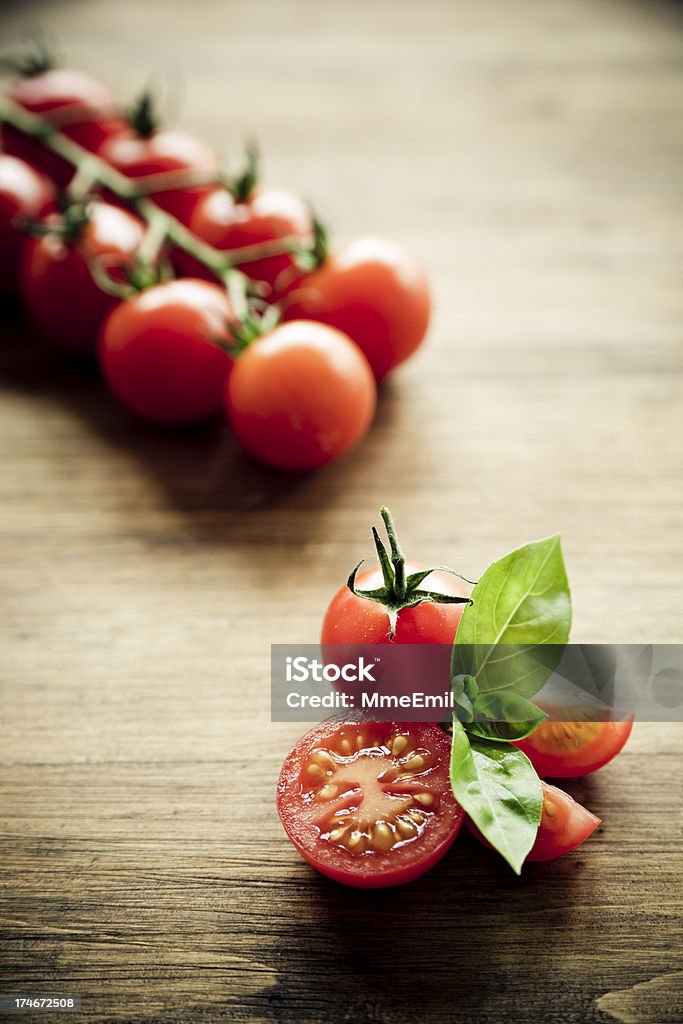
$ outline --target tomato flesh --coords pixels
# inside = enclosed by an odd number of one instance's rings
[[[403,609],[398,612],[394,636],[391,638],[391,623],[387,609],[376,601],[356,596],[344,585],[334,596],[328,608],[323,622],[321,638],[322,644],[382,644],[389,643],[420,644],[425,643],[452,644],[465,606],[461,604],[443,604],[424,602],[412,608]],[[434,570],[423,582],[422,587],[447,595],[467,596],[470,590],[463,581],[445,572]],[[381,569],[376,567],[357,574],[356,584],[359,589],[374,590],[383,586]],[[406,567],[406,576],[426,567],[410,563]]]
[[[557,859],[582,844],[597,828],[601,820],[576,801],[565,791],[542,781],[543,799],[542,815],[535,843],[526,858],[526,862],[537,862]],[[470,830],[480,841],[491,848],[490,844],[469,817],[467,823]]]
[[[563,778],[580,777],[594,772],[609,762],[621,751],[632,731],[633,718],[623,721],[587,722],[545,722],[530,736],[515,743],[529,757],[540,777]]]
[[[295,746],[286,759],[280,775],[277,792],[277,809],[286,833],[301,855],[322,874],[347,885],[365,888],[385,887],[408,883],[429,870],[446,853],[460,829],[464,816],[452,793],[449,778],[450,740],[438,726],[427,723],[364,723],[348,724],[327,720],[307,733]]]
[[[543,794],[543,804],[542,817],[535,843],[527,857],[527,861],[543,861],[555,859],[574,849],[584,842],[597,828],[601,820],[576,801],[568,794],[557,787],[542,782]]]

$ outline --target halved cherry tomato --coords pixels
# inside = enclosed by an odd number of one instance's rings
[[[465,816],[453,797],[449,779],[450,741],[436,724],[375,723],[343,724],[329,719],[306,733],[287,756],[280,775],[277,791],[277,809],[286,833],[304,859],[328,877],[351,886],[371,888],[398,885],[412,881],[430,869],[450,849]]]
[[[184,279],[157,285],[120,304],[103,324],[99,346],[100,362],[107,382],[117,397],[137,414],[153,421],[170,424],[185,423],[210,417],[222,408],[226,377],[231,367],[231,358],[220,346],[220,342],[229,343],[228,324],[235,318],[225,289],[205,281]]]
[[[187,223],[197,203],[206,195],[214,190],[210,182],[219,173],[219,163],[217,155],[207,143],[183,131],[161,129],[148,136],[142,136],[130,128],[112,136],[99,148],[98,155],[127,177],[144,183],[144,179],[151,176],[168,175],[168,184],[157,186],[149,194],[156,204],[183,222]],[[182,172],[195,174],[203,180],[197,185],[178,186],[174,182]]]
[[[216,190],[206,196],[197,204],[189,224],[191,232],[219,250],[233,250],[290,237],[303,242],[312,234],[312,220],[309,208],[299,197],[285,190],[270,188],[255,188],[246,201],[236,201],[226,189]],[[271,287],[269,298],[274,298],[277,291],[277,281],[296,269],[292,256],[284,254],[236,264],[251,279],[265,283]]]
[[[381,380],[387,373],[405,360],[419,347],[426,333],[430,316],[430,295],[425,275],[415,260],[399,246],[383,239],[368,237],[353,242],[338,253],[327,258],[321,267],[291,287],[284,303],[284,319],[312,319],[329,324],[348,334],[366,356],[377,379]]]
[[[366,433],[375,411],[376,387],[369,366],[355,345],[342,333],[324,325],[301,321],[278,326],[269,334],[255,340],[238,357],[227,382],[226,406],[229,419],[236,436],[250,453],[267,464],[287,469],[304,471],[316,468],[349,451]]]
[[[19,158],[0,153],[0,293],[10,293],[16,291],[19,281],[20,257],[28,236],[21,228],[21,217],[37,221],[55,208],[56,198],[54,188],[46,176]]]
[[[515,743],[529,757],[540,777],[565,778],[580,777],[594,772],[609,762],[621,751],[632,731],[633,718],[623,721],[585,722],[544,722],[528,737]]]
[[[565,792],[542,781],[543,805],[541,821],[534,845],[526,858],[527,862],[545,861],[555,859],[573,850],[585,841],[601,823],[601,819],[594,815]],[[490,847],[490,843],[484,838],[474,823],[468,817],[467,824],[471,831],[481,842]]]
[[[21,79],[9,92],[10,99],[30,112],[40,115],[50,120],[74,141],[93,152],[99,149],[106,139],[122,130],[124,125],[112,92],[98,80],[80,70],[53,68]],[[2,127],[2,140],[7,152],[23,158],[42,169],[62,187],[73,177],[73,168],[35,140],[26,136],[10,125]]]
[[[67,351],[78,354],[94,352],[100,324],[119,299],[101,288],[95,280],[91,269],[96,263],[114,279],[123,280],[122,269],[133,265],[133,258],[144,236],[143,226],[139,219],[124,209],[99,201],[94,201],[87,206],[87,220],[72,242],[57,233],[63,226],[63,218],[55,213],[46,219],[46,224],[55,227],[55,233],[30,239],[24,249],[21,270],[21,290],[27,313],[49,342]]]
[[[411,608],[400,609],[397,614],[394,635],[391,637],[391,623],[388,609],[380,603],[354,594],[345,584],[334,596],[328,608],[323,622],[321,644],[378,644],[393,643],[416,644],[452,644],[464,609],[465,604],[442,604],[426,601]],[[470,590],[463,581],[445,572],[435,570],[421,583],[423,588],[447,595],[467,596]],[[374,567],[357,574],[356,585],[365,590],[376,590],[383,585],[382,569]],[[406,576],[427,567],[407,562],[405,569]]]

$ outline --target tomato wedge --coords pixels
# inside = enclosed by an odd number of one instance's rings
[[[527,857],[526,861],[543,861],[555,859],[574,849],[586,840],[602,821],[576,801],[567,793],[557,787],[542,782],[543,796],[543,805],[541,822],[535,843]]]
[[[306,733],[288,754],[280,775],[277,792],[277,809],[286,833],[303,858],[327,877],[354,887],[386,887],[410,882],[429,870],[448,851],[462,824],[464,814],[452,795],[449,778],[450,740],[439,726],[428,723],[343,723],[329,719]]]
[[[542,781],[543,805],[541,821],[534,845],[526,858],[527,863],[553,860],[573,850],[586,840],[602,821],[576,801],[568,793]],[[487,846],[491,846],[473,822],[468,818],[468,826],[473,835]]]
[[[515,743],[529,757],[540,777],[566,778],[579,777],[594,772],[609,762],[621,751],[632,730],[633,718],[622,721],[590,722],[545,722],[530,736]]]

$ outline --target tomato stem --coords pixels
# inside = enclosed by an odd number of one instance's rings
[[[394,637],[398,612],[405,608],[412,608],[424,602],[448,604],[473,604],[472,599],[466,596],[442,594],[437,591],[422,588],[421,583],[434,571],[446,572],[473,586],[476,581],[471,581],[448,567],[439,566],[417,571],[406,576],[405,557],[400,546],[393,518],[389,510],[383,506],[380,511],[386,530],[390,548],[389,554],[375,527],[371,529],[383,578],[383,586],[373,590],[359,589],[356,585],[356,576],[364,560],[355,565],[346,584],[354,595],[380,603],[386,608],[390,619],[390,638]]]
[[[80,201],[86,199],[96,181],[93,175],[92,166],[84,164],[77,168],[75,173],[66,191],[66,193],[70,200]]]
[[[259,180],[260,174],[260,155],[257,145],[250,141],[246,147],[246,157],[245,166],[240,175],[223,177],[223,183],[237,204],[247,202]]]
[[[303,247],[300,243],[296,251],[296,264],[300,270],[309,273],[320,268],[326,262],[329,251],[329,231],[327,227],[319,218],[313,208],[310,209],[313,232],[313,236],[311,245]]]
[[[133,130],[140,138],[147,139],[154,135],[159,130],[160,122],[155,110],[153,93],[146,88],[127,112],[126,118]]]
[[[28,52],[19,57],[3,56],[0,60],[0,69],[6,69],[15,72],[25,78],[37,76],[56,67],[56,60],[43,32],[39,31],[33,34]]]
[[[380,513],[384,522],[391,549],[391,558],[394,570],[394,587],[396,594],[399,599],[404,599],[406,592],[405,567],[405,558],[400,548],[396,531],[392,516],[388,509],[384,506],[381,507]]]
[[[200,240],[176,218],[162,209],[145,193],[154,186],[180,187],[177,181],[166,176],[152,175],[138,182],[130,180],[101,158],[89,152],[64,134],[48,120],[31,113],[6,98],[0,106],[0,123],[8,123],[25,134],[37,139],[48,149],[60,157],[77,170],[73,184],[80,192],[83,183],[98,184],[125,201],[150,227],[149,237],[154,239],[142,244],[160,249],[166,239],[190,255],[225,283],[237,316],[242,320],[249,312],[248,294],[252,283],[236,266],[278,255],[290,254],[301,251],[301,243],[291,236],[234,250],[221,251]],[[207,184],[206,176],[199,182],[195,177],[190,183]],[[185,173],[185,185],[189,179]]]

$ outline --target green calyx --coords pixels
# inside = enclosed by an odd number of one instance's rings
[[[246,159],[244,168],[240,174],[233,176],[226,175],[223,179],[223,184],[236,202],[241,203],[247,202],[260,179],[260,155],[258,147],[255,143],[249,142],[246,148]]]
[[[387,507],[382,507],[380,511],[385,527],[390,547],[388,552],[375,527],[371,529],[383,577],[383,586],[374,590],[361,590],[356,585],[356,576],[364,560],[356,565],[348,578],[347,586],[355,596],[374,601],[384,606],[389,614],[390,622],[390,638],[394,637],[398,614],[402,609],[414,607],[425,602],[444,604],[472,604],[472,599],[464,596],[443,594],[439,592],[426,589],[421,586],[425,579],[434,571],[444,571],[471,585],[475,584],[448,567],[438,566],[406,574],[405,557],[400,547],[392,516]]]
[[[32,39],[28,51],[20,56],[4,56],[0,58],[0,69],[7,69],[25,78],[37,76],[55,68],[57,64],[54,53],[49,46],[45,37],[42,33],[37,33]]]
[[[310,273],[318,269],[326,262],[329,252],[329,230],[313,210],[311,210],[312,226],[313,231],[311,244],[299,247],[294,254],[295,261],[298,269],[306,273]]]
[[[137,135],[143,139],[150,138],[160,129],[161,121],[155,108],[155,101],[151,90],[145,90],[128,110],[125,117]]]
[[[60,238],[67,244],[73,244],[80,238],[89,221],[89,214],[88,207],[91,200],[91,196],[85,196],[77,199],[71,199],[63,196],[60,205],[60,218],[45,220],[38,220],[30,218],[23,218],[20,222],[21,230],[32,237],[38,237],[51,236]]]
[[[234,343],[230,348],[231,355],[237,356],[259,338],[271,332],[279,322],[280,312],[276,306],[268,306],[262,314],[256,312],[251,308],[239,322],[229,326],[229,331]]]
[[[135,292],[141,292],[173,278],[171,263],[166,259],[149,260],[138,256],[131,264],[123,267],[123,273],[127,282]]]
[[[261,337],[271,332],[279,322],[280,312],[277,306],[266,306],[263,312],[257,311],[254,306],[247,303],[240,319],[225,324],[225,330],[227,337],[215,335],[210,338],[213,343],[233,358],[237,358],[242,353],[253,343]],[[236,305],[232,293],[231,300]]]

